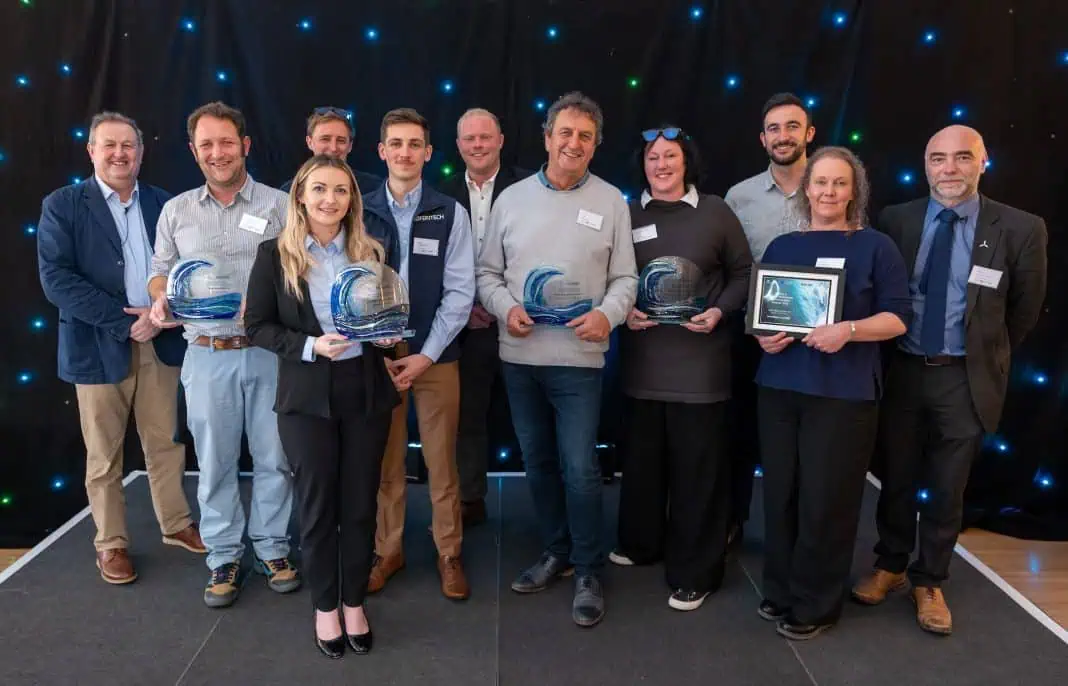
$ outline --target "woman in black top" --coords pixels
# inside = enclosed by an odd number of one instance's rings
[[[345,340],[333,325],[330,303],[332,285],[337,272],[355,261],[386,263],[387,249],[363,231],[361,194],[346,162],[316,155],[300,168],[291,187],[287,222],[279,237],[261,244],[249,280],[244,324],[253,344],[276,353],[279,364],[276,410],[279,436],[293,470],[305,575],[316,611],[315,643],[330,658],[342,657],[346,641],[357,654],[370,652],[373,638],[363,605],[373,558],[377,492],[392,410],[400,400],[379,347]]]
[[[626,398],[624,437],[622,441],[623,475],[619,520],[619,548],[609,556],[616,565],[647,564],[665,558],[670,607],[681,610],[696,610],[723,579],[728,509],[727,457],[724,450],[726,400],[730,397],[730,332],[720,321],[738,311],[746,302],[751,255],[741,224],[722,198],[698,193],[694,185],[698,172],[697,147],[678,126],[644,131],[641,155],[645,191],[630,205],[637,267],[641,272],[638,303],[621,334],[621,385]],[[659,323],[654,319],[670,309],[654,303],[657,296],[669,295],[677,281],[662,258],[681,258],[692,273],[692,301],[673,313],[682,320],[679,324]]]

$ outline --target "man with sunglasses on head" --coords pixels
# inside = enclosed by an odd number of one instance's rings
[[[459,335],[461,349],[460,372],[462,390],[456,458],[460,481],[461,509],[463,526],[474,526],[486,520],[487,469],[488,465],[490,408],[497,379],[502,375],[498,349],[498,322],[475,298],[466,328]],[[530,171],[502,164],[500,154],[505,140],[498,118],[489,110],[474,108],[465,112],[457,121],[457,147],[466,167],[464,175],[454,174],[441,184],[441,190],[458,201],[470,213],[476,254],[484,239],[486,226],[493,203],[505,188],[530,175]]]
[[[594,452],[600,413],[602,373],[611,330],[623,322],[634,304],[637,283],[629,210],[620,190],[588,172],[589,163],[602,139],[603,117],[600,107],[583,93],[571,92],[550,106],[543,131],[548,161],[536,175],[520,181],[504,191],[492,209],[477,268],[479,296],[487,311],[501,321],[500,356],[513,419],[545,548],[538,561],[520,574],[510,588],[519,594],[541,592],[556,578],[577,574],[571,616],[580,627],[599,624],[606,610],[600,576],[604,565],[601,468]],[[551,291],[557,282],[572,293],[566,302],[586,299],[596,306],[558,326],[535,322],[523,303],[538,297],[530,281],[545,277],[547,265],[560,273],[544,285]]]
[[[731,187],[723,198],[740,219],[749,244],[753,260],[759,263],[768,244],[778,236],[799,229],[798,220],[789,209],[798,191],[807,162],[807,146],[813,139],[815,132],[810,113],[801,99],[791,93],[779,93],[771,97],[762,108],[762,127],[759,138],[770,162],[767,169]],[[729,545],[736,546],[742,543],[744,524],[749,517],[754,475],[759,453],[756,416],[757,390],[754,380],[762,352],[755,339],[745,334],[744,317],[734,319],[732,355],[733,399],[731,404],[732,446],[732,509]]]
[[[325,155],[345,161],[353,148],[355,140],[355,130],[351,112],[337,107],[327,106],[315,108],[307,120],[306,144],[312,155]],[[352,169],[361,193],[365,194],[381,186],[384,180],[376,175]],[[294,180],[290,179],[280,186],[280,190],[288,193]]]

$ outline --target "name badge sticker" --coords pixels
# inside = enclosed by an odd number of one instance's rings
[[[633,243],[638,243],[658,238],[657,229],[655,224],[650,224],[632,230],[632,235]]]
[[[817,259],[815,266],[818,268],[824,268],[845,269],[845,258],[838,258],[822,257]]]
[[[413,253],[417,255],[435,256],[439,255],[439,239],[415,238],[413,244]]]
[[[978,265],[974,265],[968,279],[968,283],[994,289],[998,287],[1003,273],[1001,270],[997,270],[984,267]]]
[[[242,217],[239,224],[239,228],[246,230],[259,235],[263,235],[268,225],[268,220],[246,213]]]
[[[580,209],[578,213],[577,222],[579,224],[595,230],[601,230],[603,220],[603,216],[586,210]]]

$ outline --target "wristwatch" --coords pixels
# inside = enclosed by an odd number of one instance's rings
[[[850,331],[849,340],[853,339],[856,333],[856,325],[854,320],[849,322]]]

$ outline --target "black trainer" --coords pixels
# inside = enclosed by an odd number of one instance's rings
[[[709,595],[709,591],[698,591],[690,589],[676,589],[669,598],[668,604],[671,608],[682,611],[690,611],[698,609]]]
[[[543,590],[556,578],[569,576],[573,574],[575,568],[566,560],[547,552],[546,551],[536,563],[521,573],[511,584],[511,589],[518,593],[535,593]]]
[[[785,618],[789,613],[789,608],[781,606],[765,598],[760,604],[758,608],[758,615],[762,618],[768,621],[777,622]]]
[[[834,623],[824,624],[808,624],[800,622],[790,613],[786,617],[779,621],[776,627],[776,632],[785,638],[796,641],[810,640],[833,627]]]

